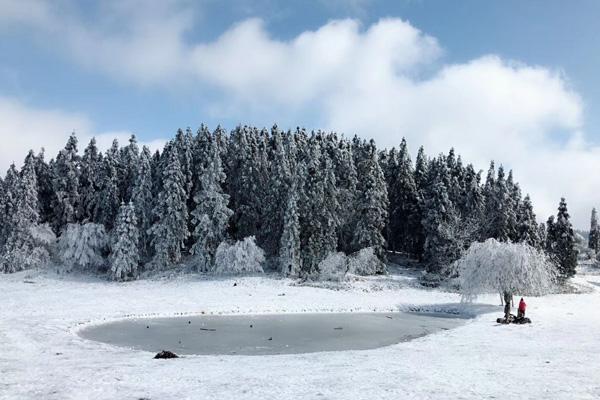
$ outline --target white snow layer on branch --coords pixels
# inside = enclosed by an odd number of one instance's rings
[[[454,266],[459,276],[460,289],[463,301],[473,301],[479,294],[495,292],[508,292],[512,294],[529,295],[543,295],[550,292],[555,281],[555,270],[545,254],[524,243],[503,243],[491,238],[482,243],[480,242],[473,243],[461,259],[456,262]]]
[[[373,275],[383,270],[383,264],[376,255],[373,247],[366,247],[357,252],[347,256],[340,252],[331,253],[323,260],[319,264],[319,279],[327,281],[341,281],[345,279],[347,274],[362,275]]]
[[[73,267],[85,269],[90,269],[97,268],[103,265],[105,261],[102,255],[108,244],[108,237],[103,226],[99,224],[87,223],[82,225],[78,224],[69,224],[66,230],[60,237],[58,241],[58,256],[69,272]]]
[[[260,247],[256,245],[254,235],[232,244],[223,241],[218,247],[216,251],[214,272],[218,274],[226,274],[249,273],[263,272],[262,264],[264,263],[265,259],[264,251]]]

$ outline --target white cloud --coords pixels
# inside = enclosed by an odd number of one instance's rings
[[[27,106],[13,99],[0,97],[0,139],[2,144],[0,148],[0,176],[4,176],[4,173],[12,162],[20,168],[28,151],[33,149],[36,153],[43,147],[46,151],[47,160],[54,157],[65,144],[71,132],[76,131],[79,141],[80,153],[92,137],[96,137],[98,146],[102,150],[109,148],[115,138],[123,145],[128,143],[131,133],[126,131],[116,132],[95,132],[93,125],[86,116],[65,113],[58,110],[45,110]],[[140,145],[147,145],[153,150],[160,148],[164,145],[164,140],[156,140],[149,142],[141,142]]]
[[[84,23],[67,7],[60,10],[44,2],[29,1],[27,10],[17,1],[0,0],[0,22],[20,24],[55,39],[50,41],[85,66],[135,84],[167,86],[177,82],[200,88],[212,87],[220,93],[219,100],[212,101],[211,110],[243,122],[258,109],[265,125],[282,119],[281,113],[314,116],[312,121],[298,120],[297,124],[318,123],[340,132],[375,138],[380,145],[396,145],[404,135],[414,149],[423,143],[430,154],[445,151],[452,146],[469,161],[486,170],[490,158],[513,169],[525,192],[531,192],[540,219],[555,211],[560,196],[566,196],[577,225],[585,228],[590,209],[598,200],[596,188],[600,186],[600,177],[590,172],[600,170],[600,149],[589,145],[584,134],[583,100],[570,88],[565,75],[545,67],[524,65],[492,55],[484,55],[467,63],[444,65],[441,48],[435,39],[421,32],[406,21],[386,18],[366,28],[354,20],[332,21],[313,31],[306,31],[285,42],[272,37],[259,19],[250,19],[232,26],[215,40],[192,42],[188,35],[194,24],[194,12],[188,2],[127,2],[105,3],[94,24]],[[60,126],[62,144],[65,130],[71,130],[80,117],[58,115],[52,122]]]

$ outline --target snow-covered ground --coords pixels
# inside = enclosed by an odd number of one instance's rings
[[[585,294],[567,294],[528,299],[528,315],[534,322],[529,326],[501,326],[494,321],[502,313],[497,294],[479,298],[484,305],[471,309],[477,316],[461,327],[391,346],[373,350],[269,356],[189,356],[173,360],[154,360],[151,353],[124,349],[82,339],[76,331],[85,324],[139,315],[173,315],[205,313],[247,313],[352,311],[457,308],[459,297],[455,294],[415,288],[410,274],[367,279],[342,290],[295,286],[291,280],[262,277],[228,278],[208,280],[198,276],[186,276],[165,280],[145,280],[120,284],[93,278],[27,272],[0,276],[0,399],[370,399],[595,399],[600,398],[600,275],[580,274],[573,282],[591,290]]]

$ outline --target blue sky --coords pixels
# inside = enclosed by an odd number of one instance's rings
[[[221,124],[230,129],[240,122],[269,126],[323,128],[375,138],[381,146],[393,146],[405,135],[413,152],[422,144],[433,154],[453,146],[480,169],[492,158],[512,169],[526,192],[530,192],[541,220],[554,210],[561,195],[566,195],[579,226],[585,226],[600,181],[581,172],[600,166],[599,133],[600,92],[597,75],[600,68],[597,17],[600,13],[600,1],[387,1],[365,0],[343,1],[215,1],[75,1],[0,0],[0,135],[7,144],[0,152],[0,169],[12,161],[20,162],[27,148],[45,145],[51,154],[73,129],[85,140],[94,135],[107,144],[114,135],[124,140],[132,131],[144,142],[156,147],[179,127]]]

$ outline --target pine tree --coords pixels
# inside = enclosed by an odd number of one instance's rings
[[[348,141],[342,139],[336,144],[332,140],[327,143],[330,145],[330,154],[335,172],[335,177],[337,189],[337,194],[340,213],[339,212],[340,224],[338,238],[338,247],[341,251],[348,252],[352,251],[352,242],[356,221],[355,219],[358,178],[351,145]]]
[[[76,222],[78,219],[79,201],[80,203],[79,186],[79,157],[77,154],[77,139],[74,132],[70,137],[64,149],[60,151],[53,166],[53,184],[56,195],[55,216],[54,224],[57,231],[61,231],[66,224]]]
[[[42,148],[36,158],[35,168],[38,187],[38,195],[40,211],[40,223],[51,223],[53,220],[54,212],[53,205],[56,204],[56,198],[53,186],[52,169],[49,164],[45,160],[45,150]]]
[[[118,213],[121,200],[119,193],[119,175],[118,171],[119,165],[119,161],[114,158],[119,156],[113,151],[109,151],[102,161],[101,177],[102,185],[99,193],[97,194],[98,198],[96,209],[97,214],[95,218],[98,223],[103,224],[107,231],[112,230]]]
[[[571,224],[566,202],[564,198],[561,198],[556,219],[553,228],[554,230],[553,235],[555,242],[553,248],[553,255],[561,278],[566,279],[575,275],[575,271],[577,264],[577,250],[575,247],[575,235]]]
[[[198,172],[199,181],[194,199],[196,205],[192,213],[192,220],[195,227],[193,234],[195,241],[190,252],[195,255],[198,269],[207,272],[213,266],[215,254],[218,246],[224,240],[228,222],[233,213],[227,206],[230,197],[223,192],[221,185],[225,180],[218,144],[215,139],[211,138],[208,156],[203,170]]]
[[[279,240],[281,236],[283,228],[283,221],[286,204],[286,197],[289,190],[291,179],[290,165],[284,143],[282,134],[275,125],[272,129],[271,138],[269,170],[269,181],[267,197],[264,209],[265,213],[264,217],[266,222],[262,231],[257,236],[267,256],[273,256],[278,254],[279,250]]]
[[[166,269],[181,260],[184,242],[189,235],[187,224],[188,217],[185,188],[186,182],[180,166],[179,158],[176,147],[171,146],[165,150],[167,162],[165,168],[162,172],[162,189],[158,197],[154,212],[156,220],[150,231],[152,235],[152,244],[155,254],[152,262],[157,269]]]
[[[393,250],[400,250],[410,253],[417,251],[414,234],[420,230],[421,224],[419,209],[419,200],[416,185],[413,178],[414,174],[405,139],[403,137],[397,155],[396,168],[389,172],[395,177],[390,179],[392,184],[388,187],[388,191],[390,211],[389,223],[390,231],[390,245]]]
[[[588,247],[594,251],[594,252],[598,252],[600,248],[600,230],[598,224],[597,213],[596,208],[593,208],[591,214],[590,230],[589,232]]]
[[[130,202],[129,204],[121,204],[118,215],[115,228],[112,235],[112,249],[110,259],[110,276],[112,280],[123,281],[137,278],[139,262],[138,243],[139,234],[137,226],[136,214],[134,205]]]
[[[385,241],[382,234],[388,215],[388,195],[383,173],[378,162],[375,144],[372,139],[366,149],[365,157],[358,166],[359,176],[359,186],[357,204],[358,221],[353,243],[356,250],[358,250],[369,247],[373,247],[376,255],[382,259],[385,245]]]
[[[5,242],[0,261],[0,270],[6,273],[9,273],[40,266],[47,262],[48,254],[40,253],[39,249],[36,249],[33,229],[36,228],[39,222],[39,209],[37,180],[35,170],[35,157],[32,151],[30,152],[21,171],[18,182],[17,189],[15,194],[16,206],[10,216],[9,224],[11,225],[10,232]]]
[[[120,152],[120,159],[122,164],[123,174],[121,197],[125,203],[131,201],[134,186],[137,179],[138,167],[139,159],[140,155],[139,148],[137,144],[137,140],[135,135],[131,135],[128,146],[124,147]]]
[[[522,242],[539,249],[543,248],[539,232],[539,227],[536,221],[536,217],[533,208],[529,195],[526,195],[519,207],[519,217],[516,242]]]
[[[151,154],[148,148],[144,146],[139,158],[138,170],[136,174],[136,178],[132,193],[132,201],[135,209],[139,232],[140,256],[145,258],[150,255],[150,239],[149,230],[152,225],[153,220],[152,216],[153,200],[152,173],[151,162]]]
[[[240,240],[246,237],[255,235],[259,229],[259,221],[261,217],[261,211],[259,190],[261,185],[257,180],[257,174],[256,170],[258,166],[257,148],[256,143],[248,127],[237,127],[232,134],[232,142],[228,168],[227,185],[231,201],[231,207],[234,212],[231,223],[231,233],[234,238]]]
[[[300,225],[298,211],[298,189],[297,184],[295,181],[289,189],[284,217],[282,234],[280,239],[279,254],[279,259],[280,269],[283,274],[289,276],[299,276],[301,269],[300,238]]]
[[[494,186],[488,186],[488,182],[490,182],[489,173],[484,190],[486,194],[485,206],[486,212],[485,221],[483,225],[485,228],[485,238],[493,238],[504,243],[510,240],[514,235],[513,229],[516,224],[515,210],[513,208],[513,203],[510,196],[505,178],[503,166],[499,166],[497,179],[491,181]],[[489,169],[493,172],[493,164]]]
[[[101,172],[102,170],[102,156],[97,147],[95,138],[92,138],[84,151],[84,154],[81,160],[80,177],[79,181],[80,185],[79,191],[81,200],[79,214],[82,221],[93,222],[98,222],[98,210],[100,198],[98,195],[100,192],[102,180]]]
[[[15,213],[17,208],[18,195],[19,175],[14,164],[11,164],[7,171],[3,186],[3,193],[0,213],[2,225],[0,225],[0,252],[2,250],[11,233],[13,226],[12,221],[12,217]]]

